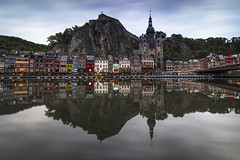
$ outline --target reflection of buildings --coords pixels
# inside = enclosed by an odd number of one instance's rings
[[[72,85],[72,94],[73,98],[78,98],[78,86],[77,82],[73,82]]]
[[[155,82],[149,81],[145,82],[147,81],[143,81],[142,84],[142,96],[145,97],[153,97],[155,92]]]
[[[130,93],[130,81],[122,81],[124,82],[120,82],[119,92],[120,96],[128,96]]]
[[[108,82],[101,82],[97,81],[96,83],[95,81],[94,88],[94,94],[108,94]]]
[[[34,96],[34,91],[35,93],[34,89],[34,85],[35,86],[34,82],[29,82],[28,87],[28,97],[30,97],[32,99]]]
[[[118,94],[119,90],[119,82],[118,81],[114,81],[112,82],[114,94]]]
[[[146,105],[143,103],[153,103],[154,98],[159,91],[159,89],[164,87],[166,91],[170,92],[175,91],[181,92],[182,91],[192,94],[193,93],[201,93],[211,98],[218,99],[230,98],[239,99],[240,97],[239,92],[231,90],[221,88],[218,86],[209,85],[204,83],[200,83],[191,81],[183,81],[167,80],[158,84],[154,81],[143,81],[139,80],[123,81],[96,81],[98,82],[90,81],[75,81],[71,82],[57,81],[48,80],[28,81],[24,81],[11,81],[10,82],[4,81],[0,81],[0,95],[5,99],[15,97],[31,97],[31,99],[41,99],[45,96],[56,94],[59,99],[73,96],[77,98],[78,97],[90,97],[94,98],[94,94],[108,94],[108,99],[118,95],[133,98],[133,102],[138,102],[143,101],[142,105]],[[231,82],[231,85],[235,83],[236,85],[240,82]]]
[[[228,97],[231,98],[238,99],[240,98],[240,94],[239,92],[226,89],[204,83],[189,81],[181,81],[175,82],[172,80],[168,80],[165,84],[165,88],[168,92],[175,91],[185,91],[191,94],[194,93],[201,93],[207,96],[216,100],[219,99],[223,99]]]
[[[131,92],[133,99],[134,102],[140,102],[142,87],[142,83],[141,80],[131,80]]]
[[[3,86],[3,98],[6,99],[12,99],[14,96],[14,83],[4,83]]]
[[[85,86],[86,88],[85,83],[84,81],[80,81],[78,87],[78,96],[83,97],[85,96]]]
[[[128,97],[133,99],[134,103],[139,103],[143,106],[147,107],[147,104],[162,104],[158,106],[164,106],[164,102],[157,102],[156,97],[156,93],[158,97],[163,97],[163,88],[169,93],[173,91],[181,92],[183,91],[191,94],[195,93],[200,93],[205,95],[216,100],[220,99],[229,98],[240,99],[240,95],[239,92],[227,89],[220,88],[219,86],[210,85],[208,84],[190,81],[183,81],[167,80],[160,83],[156,83],[156,81],[143,81],[139,80],[123,81],[96,81],[98,82],[90,81],[68,81],[70,82],[48,80],[20,81],[0,81],[0,96],[4,99],[10,99],[14,97],[18,98],[22,98],[27,97],[35,101],[42,101],[44,96],[52,95],[56,94],[56,98],[63,99],[69,97],[77,98],[82,97],[94,98],[94,94],[108,94],[107,98],[112,98],[116,96]],[[236,81],[231,81],[231,85],[237,85],[240,83]],[[142,110],[144,114],[147,109],[143,107]]]
[[[39,80],[31,81],[21,81],[10,82],[4,81],[0,82],[0,96],[2,102],[0,105],[0,113],[13,113],[25,109],[30,106],[25,104],[46,104],[47,108],[46,115],[55,119],[60,120],[65,124],[74,127],[81,127],[90,134],[96,134],[99,141],[112,136],[118,134],[127,121],[139,114],[147,118],[147,123],[149,127],[150,137],[153,138],[155,124],[157,120],[163,120],[167,118],[167,114],[171,114],[175,117],[180,117],[193,112],[228,113],[233,110],[234,112],[239,113],[239,101],[235,101],[233,106],[228,98],[239,99],[240,93],[238,92],[206,84],[189,81],[143,81],[139,80],[123,81],[86,81],[80,80],[64,82],[64,81]],[[10,110],[15,106],[15,111]],[[7,108],[8,104],[12,106]]]
[[[28,97],[28,83],[26,82],[21,82],[19,83],[15,83],[14,86],[14,97]]]
[[[59,94],[58,92],[59,98],[66,98],[66,83],[64,82],[60,82],[59,85]]]
[[[33,100],[36,102],[43,102],[43,96],[44,98],[43,91],[43,83],[41,82],[36,82],[34,88],[34,95]]]
[[[94,82],[92,81],[87,81],[85,86],[86,98],[94,98]]]
[[[59,89],[58,82],[54,81],[48,81],[43,83],[44,87],[43,86],[44,92],[43,90],[44,95],[51,95],[55,93],[58,93],[59,91]]]

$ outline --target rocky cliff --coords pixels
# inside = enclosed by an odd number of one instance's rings
[[[58,53],[62,55],[66,54],[71,55],[82,55],[82,54],[99,56],[114,55],[112,56],[124,55],[130,53],[134,49],[138,49],[139,43],[138,37],[132,34],[126,30],[119,20],[110,17],[103,14],[100,14],[97,20],[90,20],[88,24],[87,24],[80,30],[74,33],[71,41],[67,44],[62,45],[56,44],[50,51]]]

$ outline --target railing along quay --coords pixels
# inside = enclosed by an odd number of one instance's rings
[[[52,76],[54,75],[48,76],[1,76],[0,80],[16,80],[25,79],[23,80],[32,79],[46,79],[44,80],[53,79],[65,80],[86,79],[179,79],[183,78],[202,79],[208,79],[212,77],[205,75],[177,75],[163,74],[159,74],[157,75],[103,75],[99,76],[87,75],[74,75],[56,76],[58,75]]]

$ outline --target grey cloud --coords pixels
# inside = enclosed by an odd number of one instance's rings
[[[236,0],[202,0],[198,1],[194,0],[130,0],[80,0],[43,0],[39,1],[31,0],[0,0],[0,22],[1,20],[0,30],[1,34],[20,36],[24,35],[19,33],[19,28],[26,28],[28,31],[29,23],[45,25],[43,26],[36,26],[35,30],[41,30],[45,34],[49,33],[53,34],[62,31],[67,27],[71,27],[73,25],[82,25],[90,19],[95,19],[101,11],[108,15],[118,19],[122,22],[127,29],[138,36],[145,32],[149,14],[149,10],[152,9],[153,24],[156,30],[161,30],[166,31],[168,35],[175,33],[181,33],[194,38],[198,35],[214,36],[218,33],[229,38],[233,35],[237,36],[238,32],[236,28],[240,28],[240,11],[238,8],[240,5],[240,1]],[[35,33],[30,33],[30,31],[34,29],[29,29],[29,35],[23,36],[27,38],[31,35],[35,35],[31,39],[36,39],[35,42],[42,43],[46,43],[47,36],[41,41],[35,37],[39,35]],[[216,29],[215,35],[211,32]],[[57,30],[55,26],[61,26],[57,28]],[[228,30],[222,29],[224,28],[228,28]],[[200,31],[205,33],[199,33]]]

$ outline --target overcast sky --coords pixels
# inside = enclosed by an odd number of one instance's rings
[[[96,19],[102,10],[107,15],[119,19],[128,31],[138,36],[145,32],[148,25],[149,12],[150,8],[152,10],[153,26],[156,31],[163,31],[167,33],[167,36],[171,36],[171,34],[181,34],[185,37],[194,38],[223,37],[230,39],[235,36],[240,36],[239,32],[240,26],[240,0],[0,0],[0,34],[3,35],[16,36],[33,42],[47,44],[47,37],[58,32],[63,32],[67,28],[77,25],[81,26],[91,19]]]

